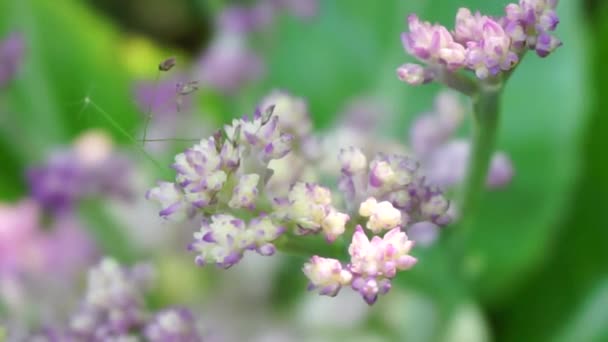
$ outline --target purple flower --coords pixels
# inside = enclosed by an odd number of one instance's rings
[[[465,60],[465,48],[460,44],[455,42],[449,31],[444,27],[440,25],[432,25],[428,22],[421,22],[416,15],[413,14],[408,17],[408,22],[410,33],[402,33],[402,42],[407,52],[421,61],[430,64],[443,64],[450,70],[454,70],[464,66]]]
[[[245,39],[240,34],[230,33],[222,33],[212,41],[200,59],[198,73],[202,84],[210,88],[215,89],[223,93],[233,93],[249,83],[257,79],[263,74],[264,70],[263,64],[259,56],[249,48]]]
[[[185,80],[179,77],[175,77],[170,79],[159,81],[157,84],[149,81],[141,81],[136,83],[134,91],[136,99],[140,112],[153,115],[156,120],[168,121],[171,122],[175,115],[181,111],[188,111],[192,106],[192,98],[187,96],[179,97],[176,86]]]
[[[27,177],[32,197],[46,209],[56,213],[62,213],[71,210],[77,201],[86,198],[107,196],[124,199],[131,197],[131,188],[129,182],[129,176],[131,169],[130,162],[122,156],[113,152],[111,142],[104,132],[90,131],[81,135],[71,148],[53,155],[42,165],[30,168],[27,173]],[[118,173],[122,177],[115,177]]]
[[[433,71],[418,64],[407,63],[400,66],[397,70],[397,74],[400,80],[407,83],[411,85],[418,85],[430,82],[434,79]]]
[[[274,254],[274,246],[270,243],[276,239],[284,232],[283,228],[275,225],[269,217],[263,216],[254,219],[248,224],[244,221],[233,216],[225,214],[217,214],[212,216],[210,220],[205,219],[199,231],[194,234],[194,242],[190,244],[189,249],[197,253],[195,260],[200,267],[209,264],[214,264],[218,267],[223,268],[229,268],[237,263],[242,259],[243,255],[246,250],[254,250],[263,255],[270,255]]]
[[[420,171],[418,163],[407,157],[396,154],[385,154],[379,153],[372,159],[367,168],[353,168],[352,164],[361,164],[361,150],[351,148],[342,152],[339,158],[342,164],[342,174],[339,184],[340,190],[345,194],[348,206],[352,209],[358,208],[360,203],[372,196],[378,201],[386,201],[401,211],[403,223],[410,223],[422,220],[430,220],[441,225],[447,224],[450,220],[447,211],[449,206],[439,189],[429,183]]]
[[[23,62],[25,51],[25,44],[24,37],[19,33],[11,33],[9,36],[0,41],[0,88],[7,84],[10,80],[14,78]]]
[[[342,286],[349,285],[352,279],[352,274],[341,265],[339,260],[314,256],[303,267],[303,271],[305,275],[309,280],[308,290],[313,290],[318,289],[320,294],[332,297],[337,295]]]
[[[425,67],[409,63],[404,65],[398,69],[398,75],[401,80],[412,85],[425,84],[437,75],[444,75],[439,79],[450,84],[451,77],[449,73],[464,68],[474,71],[477,77],[483,80],[513,69],[527,49],[535,50],[539,56],[545,57],[561,45],[560,41],[548,33],[555,30],[559,20],[555,11],[557,0],[520,0],[518,4],[510,4],[505,8],[506,16],[499,18],[494,18],[477,13],[472,13],[468,8],[461,8],[457,11],[455,29],[451,34],[445,27],[437,24],[432,25],[428,22],[421,22],[416,15],[412,14],[408,17],[409,32],[402,34],[402,42],[407,52],[425,64]]]
[[[371,305],[377,300],[378,295],[387,293],[391,289],[390,279],[394,278],[398,270],[406,270],[412,268],[418,260],[408,254],[415,243],[407,239],[407,235],[398,228],[395,228],[386,233],[383,238],[376,236],[369,240],[360,226],[357,226],[349,250],[351,258],[348,269],[353,275],[351,287],[361,294],[365,301]]]
[[[347,214],[342,213],[332,206],[332,195],[329,189],[313,183],[297,182],[291,189],[288,194],[287,198],[275,201],[275,209],[283,218],[296,224],[297,228],[296,233],[303,235],[323,232],[328,242],[333,242],[338,237],[344,233],[346,224],[350,218]]]

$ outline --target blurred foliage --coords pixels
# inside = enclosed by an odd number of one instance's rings
[[[559,8],[561,23],[557,33],[566,45],[545,60],[528,55],[509,83],[503,101],[499,148],[512,155],[517,174],[513,184],[504,190],[487,194],[480,214],[473,227],[474,234],[464,271],[450,259],[446,240],[416,252],[420,262],[414,270],[399,277],[397,285],[406,291],[418,291],[438,313],[438,321],[432,331],[419,334],[426,340],[447,339],[460,333],[453,330],[453,320],[465,311],[484,333],[484,314],[488,312],[493,336],[505,341],[560,339],[567,342],[608,339],[607,286],[608,223],[607,219],[608,169],[605,133],[608,129],[606,88],[608,48],[608,14],[596,15],[592,29],[586,28],[580,1],[562,1]],[[0,1],[0,36],[12,30],[21,30],[27,38],[28,56],[20,77],[1,100],[10,109],[0,129],[0,198],[16,199],[26,191],[22,178],[24,168],[41,160],[50,150],[66,143],[87,127],[104,127],[123,143],[130,142],[97,111],[83,101],[88,97],[113,117],[124,130],[134,135],[142,120],[133,103],[131,85],[133,74],[142,75],[141,70],[134,70],[130,53],[144,53],[152,71],[158,61],[149,61],[162,51],[145,40],[124,49],[125,40],[116,26],[80,1]],[[407,60],[398,35],[405,30],[405,14],[415,12],[427,20],[451,23],[457,7],[463,6],[499,14],[506,1],[463,0],[383,1],[382,6],[370,1],[323,1],[319,16],[307,22],[283,16],[275,30],[259,41],[268,63],[268,77],[260,84],[224,104],[216,94],[201,94],[200,108],[224,119],[250,111],[257,99],[274,87],[283,88],[308,99],[318,129],[329,129],[346,102],[359,96],[376,96],[396,115],[381,123],[382,133],[405,141],[407,127],[417,113],[431,108],[437,85],[413,88],[398,82],[394,69]],[[199,1],[179,1],[189,11],[172,17],[155,29],[175,28],[174,34],[160,37],[164,42],[193,51],[191,39],[204,37],[208,18]],[[117,223],[96,207],[85,209],[95,235],[107,252],[125,261],[135,258]],[[277,278],[277,303],[288,305],[305,288],[299,273],[300,261],[288,258]],[[95,1],[111,13],[120,13],[122,2]],[[177,18],[185,21],[178,29],[166,23]],[[168,272],[171,264],[168,260],[164,271],[181,278],[183,271]],[[405,312],[396,312],[400,319],[410,319]],[[155,298],[155,302],[164,303],[168,298]],[[157,36],[157,31],[142,30]],[[169,298],[184,298],[174,293]],[[458,232],[458,226],[447,228]]]

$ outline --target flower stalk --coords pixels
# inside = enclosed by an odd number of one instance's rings
[[[481,87],[480,92],[473,97],[473,116],[472,147],[469,166],[467,172],[463,189],[462,198],[462,210],[465,221],[470,217],[474,216],[483,194],[492,155],[494,151],[496,142],[497,130],[500,114],[500,98],[502,90],[502,86],[500,83],[492,86]]]

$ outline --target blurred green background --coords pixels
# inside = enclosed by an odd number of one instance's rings
[[[389,312],[381,306],[374,308],[368,328],[387,332],[387,340],[458,340],[458,332],[450,332],[451,322],[471,310],[488,333],[488,339],[504,341],[608,341],[608,152],[608,97],[605,82],[608,78],[608,4],[603,1],[563,0],[558,7],[561,22],[556,33],[565,45],[545,60],[530,55],[523,62],[506,88],[498,146],[511,155],[517,172],[512,184],[503,191],[489,193],[475,222],[474,237],[467,249],[466,279],[458,277],[440,243],[417,252],[421,262],[413,271],[397,279],[399,286],[429,299],[438,310],[437,324],[429,325],[430,333],[399,330],[424,328],[404,323],[415,313]],[[41,161],[54,146],[65,145],[87,128],[100,127],[110,131],[117,141],[136,151],[129,140],[98,111],[83,102],[88,96],[126,131],[136,136],[144,118],[135,105],[132,87],[135,80],[154,80],[159,60],[177,54],[180,65],[193,61],[214,35],[212,20],[226,3],[220,0],[56,0],[0,0],[0,38],[13,31],[23,32],[26,40],[26,59],[17,79],[0,92],[0,201],[15,201],[28,192],[23,175],[27,166]],[[306,20],[281,15],[271,31],[252,42],[267,63],[266,77],[232,96],[203,92],[196,94],[200,122],[222,122],[251,111],[258,99],[274,88],[283,88],[307,99],[318,130],[329,129],[346,102],[358,96],[373,95],[397,115],[380,118],[381,134],[403,140],[415,115],[430,108],[439,85],[411,88],[397,80],[394,69],[408,59],[403,50],[399,36],[406,29],[405,16],[412,11],[429,20],[450,24],[458,7],[467,7],[499,15],[507,1],[465,0],[388,0],[380,2],[344,0],[321,0],[317,16]],[[118,226],[98,208],[89,208],[87,213],[96,223],[95,233],[110,254],[131,262],[136,256],[129,252],[128,241],[118,246],[113,242],[121,237]],[[286,260],[273,301],[278,307],[288,306],[292,297],[304,295],[304,278],[296,273],[301,262]],[[162,176],[138,151],[134,154],[151,173]],[[169,164],[169,156],[159,162]]]

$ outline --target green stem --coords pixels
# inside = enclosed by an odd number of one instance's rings
[[[461,207],[464,223],[467,224],[470,217],[474,216],[482,196],[485,185],[492,154],[494,150],[499,119],[499,105],[502,86],[501,84],[490,86],[484,86],[477,95],[473,97],[474,117],[472,140],[472,145],[469,164],[463,190],[463,195]]]
[[[298,236],[288,233],[282,236],[273,242],[278,250],[286,254],[306,257],[310,257],[313,255],[318,255],[324,257],[341,259],[345,256],[346,248],[342,239],[337,240],[331,244],[327,243],[320,235],[304,236]]]

